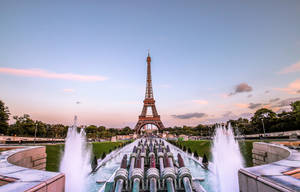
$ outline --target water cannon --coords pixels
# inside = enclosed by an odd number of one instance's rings
[[[126,190],[128,189],[128,184],[127,180],[128,176],[128,172],[126,168],[127,168],[127,155],[125,154],[122,159],[120,168],[118,169],[114,178],[115,183],[114,190],[116,192],[122,192],[124,185]]]
[[[179,181],[178,179],[179,187],[180,188],[181,188],[183,183],[186,192],[192,192],[192,176],[190,170],[186,167],[185,166],[184,161],[180,154],[178,152],[177,158],[178,156],[178,163],[180,168],[178,170],[178,175]]]
[[[159,173],[158,168],[157,170],[156,165],[155,156],[153,155],[151,156],[150,157],[150,167],[147,171],[146,177],[147,177],[146,183],[146,187],[147,189],[149,184],[149,191],[152,192],[156,192],[158,187],[160,189],[161,187]]]
[[[134,168],[130,177],[130,186],[132,186],[132,190],[133,192],[137,192],[140,191],[140,185],[142,186],[142,190],[146,189],[145,188],[144,183],[144,172],[142,168],[141,170],[141,158],[142,157],[138,156],[135,163]]]

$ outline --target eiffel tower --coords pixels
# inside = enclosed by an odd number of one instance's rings
[[[152,83],[151,74],[151,58],[148,51],[147,62],[147,72],[146,89],[145,98],[143,102],[144,103],[142,111],[137,123],[135,127],[135,131],[136,133],[140,133],[140,129],[146,125],[151,124],[156,126],[161,133],[164,128],[164,126],[156,109],[155,102],[153,95]],[[152,112],[152,114],[151,115],[147,115],[147,110],[150,108]]]

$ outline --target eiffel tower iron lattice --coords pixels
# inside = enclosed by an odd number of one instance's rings
[[[146,89],[145,98],[143,102],[143,108],[141,114],[138,119],[138,121],[135,127],[135,132],[138,133],[140,132],[141,128],[149,124],[151,124],[155,125],[158,129],[160,131],[164,130],[164,126],[156,109],[155,102],[153,95],[152,83],[151,74],[151,58],[148,51],[147,62],[147,70]],[[152,115],[147,115],[148,108],[150,108],[152,112]]]

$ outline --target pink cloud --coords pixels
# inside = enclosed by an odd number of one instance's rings
[[[92,75],[84,75],[68,73],[62,73],[50,72],[45,70],[39,69],[25,69],[5,68],[0,68],[0,73],[14,75],[18,76],[35,77],[45,78],[56,79],[72,80],[81,81],[102,81],[107,80],[107,78],[102,76]]]
[[[224,97],[224,99],[229,97],[229,95],[224,93],[220,95],[223,99]]]
[[[299,72],[300,70],[300,61],[287,67],[283,69],[278,73],[280,74],[285,74],[293,72]]]
[[[208,104],[208,101],[204,100],[192,100],[192,102],[199,104],[204,105]]]
[[[298,94],[300,89],[300,79],[298,79],[292,82],[285,88],[275,88],[275,90],[277,90],[285,92],[289,94]]]
[[[236,103],[235,105],[239,108],[245,109],[243,108],[248,108],[249,105],[248,104],[240,103]]]

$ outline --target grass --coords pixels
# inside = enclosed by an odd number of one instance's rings
[[[47,161],[46,166],[46,170],[48,171],[52,171],[56,172],[59,171],[59,167],[61,158],[64,150],[64,144],[59,144],[57,145],[46,145]],[[94,157],[94,155],[98,158],[100,158],[103,154],[103,153],[107,154],[117,147],[122,145],[125,142],[96,142],[96,143],[89,144],[92,145],[92,149],[93,153],[92,152],[92,157]]]
[[[210,161],[212,161],[211,149],[212,141],[208,140],[200,140],[198,141],[178,141],[178,144],[186,147],[186,149],[190,148],[192,152],[193,152],[197,151],[198,155],[202,157],[203,157],[204,153],[205,153]],[[240,150],[242,155],[244,158],[244,162],[246,167],[250,167],[253,166],[252,157],[253,142],[258,142],[261,140],[240,140],[239,143]],[[269,142],[272,140],[264,140],[264,142]]]
[[[46,145],[46,155],[47,153],[46,170],[48,171],[52,171],[57,172],[59,169],[59,164],[64,147],[64,144],[59,144],[55,145]]]

